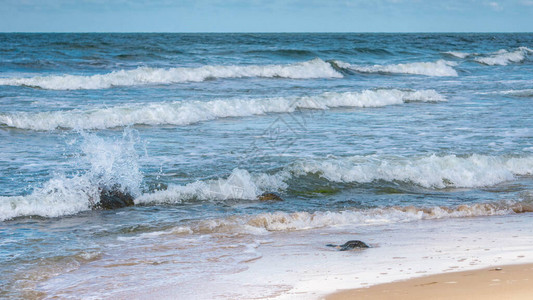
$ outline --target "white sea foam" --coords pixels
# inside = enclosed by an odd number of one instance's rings
[[[258,234],[265,234],[269,232],[304,230],[327,227],[350,226],[366,226],[408,222],[420,220],[500,215],[533,211],[533,204],[516,201],[500,201],[489,203],[479,203],[452,207],[438,206],[428,207],[400,206],[366,209],[358,209],[339,211],[298,212],[290,213],[280,211],[246,216],[234,216],[226,218],[203,220],[185,227],[181,226],[171,230],[139,235],[142,238],[164,235],[181,235],[185,234],[223,232]]]
[[[28,196],[0,197],[0,221],[19,216],[36,215],[50,217],[76,213],[90,208],[90,204],[98,198],[98,187],[104,185],[113,185],[118,184],[134,194],[136,204],[182,203],[189,201],[220,201],[232,199],[254,200],[265,191],[286,191],[293,180],[302,180],[302,176],[315,174],[327,181],[353,183],[368,183],[379,180],[405,182],[428,188],[441,188],[454,187],[469,188],[489,186],[512,180],[517,176],[533,175],[533,156],[513,157],[478,155],[459,157],[454,155],[440,156],[433,155],[421,157],[392,157],[362,156],[307,160],[298,161],[273,174],[258,173],[252,174],[245,170],[236,169],[226,178],[198,181],[185,185],[171,185],[165,190],[157,191],[140,195],[139,188],[142,174],[139,172],[131,142],[104,141],[94,136],[86,140],[88,144],[98,144],[102,146],[87,146],[86,152],[92,164],[91,170],[83,174],[69,178],[58,176],[51,180]],[[296,218],[294,222],[301,219],[318,220],[325,216],[308,216],[304,214]],[[513,206],[509,206],[497,211],[506,212],[519,209]],[[472,214],[469,209],[452,214]],[[105,152],[104,154],[91,152],[92,150]],[[435,208],[430,215],[438,213]],[[479,206],[485,209],[492,208]]]
[[[502,49],[490,55],[476,58],[474,60],[480,63],[492,66],[495,65],[507,65],[510,63],[516,63],[524,61],[526,59],[527,55],[533,53],[533,50],[526,47],[519,47],[519,48],[511,52],[507,50]]]
[[[167,84],[187,82],[199,82],[214,78],[232,78],[257,77],[302,79],[321,78],[341,78],[343,75],[334,70],[330,64],[317,58],[312,60],[298,63],[283,65],[243,65],[215,66],[209,65],[196,68],[172,68],[166,69],[160,68],[140,67],[136,69],[115,71],[109,73],[89,76],[73,75],[56,75],[21,78],[0,78],[0,85],[28,86],[54,90],[99,89],[110,88],[114,86],[131,86],[151,84]]]
[[[315,228],[352,225],[370,225],[405,222],[428,219],[455,218],[479,216],[500,215],[523,211],[521,204],[509,201],[495,203],[485,203],[466,205],[462,205],[455,207],[415,207],[411,206],[407,207],[393,207],[333,212],[329,211],[320,211],[312,213],[306,212],[285,213],[281,212],[265,213],[238,221],[246,229],[250,227],[272,231],[302,230]],[[530,205],[524,209],[529,212],[532,207]]]
[[[349,226],[338,230],[326,229],[284,234],[276,234],[274,241],[261,247],[262,259],[249,265],[249,269],[231,277],[232,286],[226,287],[224,295],[240,295],[244,298],[250,294],[250,287],[261,286],[265,282],[269,282],[274,299],[321,299],[336,291],[357,288],[365,289],[370,285],[406,280],[412,278],[441,273],[463,271],[531,262],[531,245],[533,238],[530,228],[530,215],[512,215],[503,217],[432,221],[408,223],[383,226],[376,230]],[[340,244],[352,239],[357,239],[370,243],[372,249],[346,253],[340,253],[324,245],[329,243]],[[219,287],[230,280],[225,278],[209,284],[219,294],[223,294]],[[278,292],[274,289],[279,286],[289,286],[286,290]],[[166,291],[165,296],[181,291],[172,288],[172,292]],[[261,295],[268,294],[261,289],[257,294]],[[445,286],[454,286],[453,282],[447,282]]]
[[[495,94],[512,96],[519,97],[533,97],[533,89],[511,89],[513,90],[508,90],[492,92],[481,92],[477,94]]]
[[[251,174],[245,170],[235,169],[228,178],[195,182],[185,185],[172,185],[166,190],[143,195],[135,200],[136,203],[179,203],[192,200],[221,200],[232,199],[255,200],[262,193],[266,191],[282,191],[287,189],[292,179],[312,174],[316,174],[325,180],[333,182],[352,183],[369,183],[380,180],[389,181],[399,181],[418,185],[422,187],[439,189],[451,187],[460,188],[470,188],[490,186],[515,179],[516,176],[533,174],[533,157],[507,157],[480,155],[476,154],[464,157],[460,157],[453,155],[440,156],[434,155],[419,157],[394,157],[360,156],[341,158],[316,159],[302,160],[289,165],[282,170],[272,175],[262,173],[258,174]]]
[[[47,217],[54,217],[76,213],[88,209],[90,204],[89,199],[92,197],[97,197],[97,190],[89,182],[87,178],[83,177],[68,178],[62,177],[56,177],[47,182],[42,188],[36,190],[31,194],[26,196],[0,197],[0,221],[21,216],[31,216],[33,215]]]
[[[445,101],[445,97],[433,90],[407,91],[392,89],[383,89],[379,90],[367,90],[360,92],[350,92],[340,93],[330,92],[315,96],[295,97],[284,97],[261,99],[229,99],[206,101],[191,101],[122,106],[108,108],[32,113],[25,112],[5,114],[0,113],[0,124],[23,129],[38,130],[52,130],[60,128],[83,129],[100,129],[139,124],[152,125],[186,125],[198,122],[228,117],[240,117],[266,114],[271,113],[289,113],[299,109],[318,109],[323,110],[336,107],[379,107],[388,105],[401,104],[408,101],[418,101],[422,102]]]
[[[519,157],[508,157],[479,155],[475,154],[470,156],[462,157],[454,155],[439,156],[435,155],[414,158],[396,157],[358,156],[346,158],[301,161],[290,166],[289,170],[295,175],[306,175],[312,173],[334,182],[349,182],[368,183],[378,180],[410,182],[428,188],[444,188],[448,187],[469,188],[495,185],[502,182],[513,180],[516,175],[533,175],[533,156]]]
[[[463,59],[473,54],[468,53],[452,51],[447,51],[449,52],[443,52],[446,54],[459,58]]]
[[[21,216],[32,216],[55,217],[77,213],[88,209],[99,200],[99,188],[112,186],[128,192],[135,196],[139,196],[142,177],[137,161],[137,155],[134,148],[135,138],[132,130],[126,130],[121,140],[108,140],[89,134],[85,134],[81,147],[84,154],[83,159],[90,164],[90,169],[83,173],[68,177],[64,175],[56,175],[41,187],[34,190],[31,194],[24,196],[0,197],[0,221]]]
[[[287,172],[280,172],[274,175],[262,174],[258,174],[254,175],[245,170],[239,169],[234,169],[232,173],[226,178],[222,178],[204,181],[198,181],[185,185],[171,185],[165,190],[159,191],[149,194],[145,194],[135,200],[135,204],[146,203],[179,203],[189,200],[223,200],[232,199],[255,200],[263,191],[270,190],[283,190],[288,187],[285,181],[288,176]]]
[[[340,61],[334,61],[335,64],[341,68],[366,73],[389,73],[410,74],[432,76],[458,76],[457,72],[453,67],[457,63],[443,60],[439,60],[435,62],[419,62],[402,64],[388,65],[379,65],[367,66],[355,65]]]

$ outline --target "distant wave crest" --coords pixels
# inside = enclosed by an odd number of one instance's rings
[[[131,86],[153,84],[167,84],[189,82],[199,82],[214,78],[234,78],[255,77],[300,79],[323,78],[342,78],[342,74],[334,70],[330,64],[318,58],[312,60],[298,63],[283,65],[239,65],[219,66],[209,65],[196,68],[171,68],[167,69],[161,68],[140,67],[132,70],[123,70],[89,76],[73,75],[56,75],[21,78],[0,78],[0,85],[23,86],[35,87],[44,89],[57,90],[100,89],[110,88],[116,86]]]
[[[462,52],[452,51],[448,51],[443,53],[454,57],[463,59],[472,55],[473,54]]]
[[[474,60],[478,62],[483,64],[492,66],[496,65],[500,65],[504,66],[510,63],[516,63],[524,61],[526,59],[527,55],[533,53],[533,50],[526,47],[520,47],[514,51],[510,51],[503,49],[489,55],[480,57],[476,57]]]
[[[487,95],[488,94],[492,94],[503,95],[520,98],[532,98],[533,96],[533,89],[512,89],[510,90],[495,91],[489,92],[478,92],[477,94]]]
[[[409,74],[431,76],[458,76],[457,71],[452,67],[456,65],[455,63],[443,60],[439,60],[435,62],[418,62],[401,64],[387,65],[375,65],[369,66],[355,65],[340,61],[333,61],[340,68],[363,73],[386,73]]]

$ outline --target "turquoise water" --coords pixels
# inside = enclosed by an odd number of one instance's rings
[[[0,34],[0,267],[1,297],[34,297],[79,295],[105,297],[117,292],[139,290],[137,273],[142,272],[155,286],[189,282],[241,271],[243,261],[256,258],[257,238],[276,232],[288,232],[339,226],[355,227],[433,219],[509,214],[531,210],[533,178],[533,34]],[[111,211],[91,210],[91,202],[98,198],[98,188],[116,186],[134,196],[135,206]],[[268,203],[257,199],[264,192],[278,192],[285,201]],[[144,238],[165,236],[156,242]],[[92,286],[106,281],[103,289]],[[124,281],[112,280],[119,273]]]

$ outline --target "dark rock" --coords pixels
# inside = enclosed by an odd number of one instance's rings
[[[266,192],[264,193],[258,197],[258,200],[263,201],[283,201],[283,200],[279,194],[271,192]]]
[[[367,244],[359,240],[351,240],[341,245],[337,245],[331,244],[325,245],[329,247],[334,247],[338,249],[340,251],[344,251],[356,249],[371,248]]]
[[[134,199],[132,195],[127,192],[123,192],[117,187],[113,187],[109,188],[105,187],[100,189],[100,201],[96,204],[96,208],[107,209],[115,209],[134,205]]]

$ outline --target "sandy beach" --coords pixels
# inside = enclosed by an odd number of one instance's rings
[[[407,280],[372,286],[368,288],[361,288],[337,292],[325,298],[329,300],[360,299],[474,299],[531,299],[533,292],[533,264],[497,266],[478,270],[448,273],[440,274]]]

